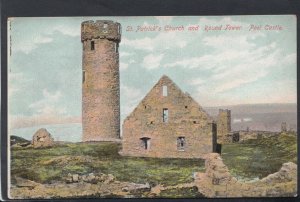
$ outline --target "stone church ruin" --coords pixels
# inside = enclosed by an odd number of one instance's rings
[[[176,84],[168,76],[163,76],[138,105],[130,115],[125,119],[123,124],[122,155],[153,157],[169,157],[192,158],[199,158],[208,153],[216,152],[216,125],[212,119],[194,99],[187,93],[182,92]]]

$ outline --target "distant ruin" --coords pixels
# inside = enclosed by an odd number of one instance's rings
[[[228,140],[227,136],[231,131],[231,110],[225,109],[226,110],[220,109],[219,108],[219,113],[217,119],[217,142],[220,144],[228,142]]]

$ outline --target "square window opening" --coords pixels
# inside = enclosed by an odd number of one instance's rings
[[[184,151],[186,146],[186,144],[185,137],[178,137],[177,140],[177,150],[180,151]]]

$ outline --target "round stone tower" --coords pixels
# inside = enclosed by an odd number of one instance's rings
[[[120,94],[119,71],[119,54],[118,49],[121,38],[121,25],[117,22],[102,20],[98,20],[96,21],[86,21],[81,24],[81,40],[83,47],[82,70],[82,114],[83,136],[83,141],[117,141],[120,137]]]

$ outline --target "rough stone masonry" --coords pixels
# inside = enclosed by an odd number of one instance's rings
[[[46,147],[50,147],[54,145],[54,140],[50,133],[44,128],[41,128],[33,135],[32,140],[32,144],[34,148]]]
[[[119,71],[119,54],[118,49],[121,38],[121,24],[112,21],[99,20],[95,21],[86,21],[81,24],[81,40],[83,48],[82,69],[82,112],[83,134],[83,141],[114,141],[120,139],[120,94]]]
[[[200,158],[205,154],[216,151],[216,125],[212,119],[194,99],[187,93],[182,92],[176,84],[168,76],[163,76],[138,105],[130,115],[125,119],[123,125],[122,148],[121,155],[169,158]]]
[[[269,175],[261,180],[241,182],[231,175],[228,168],[224,163],[220,155],[216,153],[211,153],[206,156],[205,167],[206,170],[205,173],[195,173],[195,183],[201,193],[210,198],[221,197],[221,198],[228,197],[291,197],[296,196],[297,192],[297,164],[290,162],[284,163],[278,172]]]

